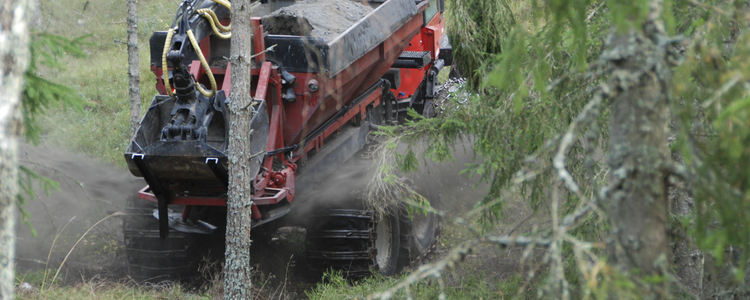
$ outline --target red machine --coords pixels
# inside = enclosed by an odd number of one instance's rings
[[[307,179],[330,173],[365,146],[368,132],[379,125],[389,125],[404,121],[409,107],[429,117],[433,114],[432,103],[437,74],[450,58],[450,49],[439,49],[444,38],[442,1],[375,0],[362,7],[367,13],[344,30],[326,38],[316,36],[309,31],[302,35],[264,30],[264,26],[285,17],[280,10],[294,8],[295,1],[264,2],[256,8],[252,78],[253,109],[252,132],[245,137],[251,141],[251,153],[255,155],[249,167],[255,172],[252,214],[254,231],[269,228],[295,208],[294,201],[299,189],[317,188],[303,183]],[[223,228],[226,217],[228,120],[227,104],[231,101],[228,28],[230,4],[224,0],[185,0],[179,8],[174,24],[168,32],[156,32],[151,39],[151,69],[157,77],[158,92],[125,154],[130,171],[146,180],[148,185],[128,201],[124,232],[129,263],[133,276],[145,280],[156,276],[159,280],[188,278],[197,274],[197,265],[208,248],[223,246]],[[373,269],[389,275],[428,251],[437,238],[437,216],[412,218],[404,213],[377,217],[354,201],[321,211],[307,228],[308,250],[312,268],[323,270],[331,267],[342,270],[349,276],[368,275]],[[298,32],[311,23],[303,17],[297,17]]]

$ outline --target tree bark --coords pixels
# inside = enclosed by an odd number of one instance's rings
[[[250,20],[250,0],[233,0],[231,9],[232,33],[230,50],[231,76],[231,99],[229,105],[229,118],[230,122],[229,139],[229,184],[228,191],[226,237],[224,297],[228,299],[251,299],[251,272],[250,263],[252,187],[252,181],[257,174],[252,174],[250,168],[250,132],[251,111],[248,107],[251,101],[251,66],[252,30]]]
[[[655,41],[664,36],[663,28],[658,20],[660,14],[661,2],[652,0],[652,10],[648,19],[641,28],[633,28],[628,32],[617,31],[610,40],[610,58],[612,62],[611,85],[615,90],[611,98],[611,121],[608,159],[611,200],[610,204],[611,232],[613,239],[612,259],[620,270],[631,273],[637,269],[640,276],[665,275],[669,268],[668,230],[669,226],[666,179],[667,175],[662,166],[671,160],[668,145],[668,129],[669,113],[666,83],[671,75],[665,65],[664,49],[657,46]],[[668,279],[661,286],[655,284],[657,293],[668,293]]]
[[[131,134],[135,134],[139,124],[141,111],[140,106],[140,89],[139,85],[140,81],[139,66],[139,51],[137,31],[137,7],[136,0],[128,0],[127,5],[127,30],[128,36],[127,40],[128,56],[129,95],[130,97],[130,114]]]
[[[0,92],[0,137],[0,299],[14,299],[14,270],[16,209],[16,197],[18,193],[18,171],[17,138],[20,134],[21,126],[20,103],[24,79],[23,75],[28,66],[29,54],[28,50],[29,37],[27,23],[28,4],[27,0],[4,0],[0,7]]]
[[[693,228],[693,224],[688,224],[689,227],[684,227],[679,224],[674,224],[671,239],[673,263],[675,275],[679,278],[682,285],[686,291],[694,298],[702,298],[706,262],[703,254],[696,244],[694,237],[690,235],[689,230]],[[679,180],[676,182],[671,182],[668,201],[670,206],[670,213],[676,216],[683,217],[688,216],[695,206],[695,200],[692,195],[692,186],[683,180]],[[679,130],[679,126],[693,126],[694,124],[683,124],[678,120],[672,120],[670,127],[671,129],[670,146],[676,141],[676,134]],[[678,151],[673,151],[671,154],[672,160],[676,163],[684,166],[685,164],[682,154]]]
[[[693,297],[700,298],[703,290],[703,283],[705,259],[702,253],[696,245],[694,240],[685,229],[679,227],[674,230],[673,245],[672,251],[675,265],[675,274],[680,280],[682,284]],[[669,200],[671,213],[680,216],[685,216],[689,214],[695,203],[689,192],[689,188],[674,186],[670,188]],[[674,160],[681,162],[681,158],[679,154],[675,153],[672,155]]]

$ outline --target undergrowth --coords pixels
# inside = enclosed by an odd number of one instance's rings
[[[44,277],[43,272],[31,272],[23,275],[17,278],[16,299],[69,299],[73,300],[84,299],[189,299],[211,299],[206,295],[187,292],[183,287],[178,284],[160,284],[144,286],[135,285],[127,282],[115,282],[97,279],[92,279],[75,285],[67,286],[57,282],[45,289],[40,289]]]
[[[493,281],[487,279],[486,271],[477,272],[471,268],[476,268],[475,263],[469,263],[450,274],[444,274],[448,278],[444,292],[447,299],[534,299],[532,295],[525,293],[517,294],[524,282],[524,278],[518,274],[506,279]],[[395,285],[407,276],[391,277],[376,276],[353,283],[343,278],[341,273],[326,273],[323,279],[325,283],[319,284],[313,289],[307,292],[306,296],[312,300],[335,299],[367,299],[371,294],[384,291],[388,288]],[[413,299],[438,299],[441,292],[440,284],[435,280],[430,280],[411,285],[408,291],[402,290],[394,295],[394,299],[405,299],[409,296]]]

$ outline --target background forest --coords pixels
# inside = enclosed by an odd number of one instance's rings
[[[739,299],[750,297],[746,275],[750,238],[749,97],[747,79],[750,75],[750,9],[746,1],[693,0],[575,1],[447,0],[446,22],[458,67],[467,80],[453,96],[443,99],[440,118],[419,121],[389,132],[387,145],[403,142],[411,143],[391,163],[397,168],[381,168],[383,177],[396,176],[388,170],[413,171],[425,167],[425,159],[454,163],[449,169],[463,169],[476,180],[461,183],[466,192],[445,192],[450,205],[435,208],[444,210],[445,229],[439,252],[427,265],[395,278],[375,277],[353,284],[333,273],[316,286],[270,288],[256,280],[258,298],[291,298],[303,295],[316,299],[383,297],[432,299],[438,296],[463,299],[491,298],[552,299],[620,298]],[[59,64],[40,64],[36,72],[41,78],[70,86],[85,102],[80,109],[48,103],[38,124],[43,144],[61,146],[124,168],[122,153],[130,134],[127,80],[125,2],[40,0],[38,12],[32,19],[35,36],[44,32],[75,39],[84,53],[61,51],[49,59]],[[74,286],[58,285],[44,293],[18,294],[22,297],[76,298],[95,293],[94,297],[117,298],[136,294],[140,297],[209,298],[217,294],[210,288],[187,292],[173,286],[152,288],[86,280]],[[142,111],[155,93],[154,78],[149,69],[147,40],[153,31],[166,29],[178,2],[149,0],[138,2]],[[31,280],[21,276],[18,283]]]

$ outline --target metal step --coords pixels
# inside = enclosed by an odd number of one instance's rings
[[[392,68],[412,68],[419,69],[423,68],[428,65],[431,61],[431,51],[404,51],[392,66]]]

